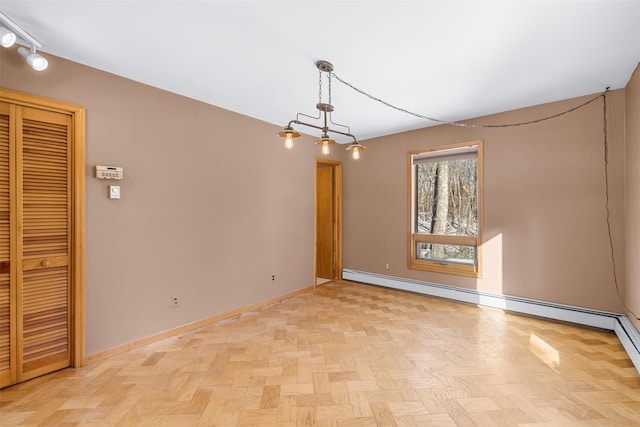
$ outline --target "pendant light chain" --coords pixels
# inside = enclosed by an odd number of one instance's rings
[[[319,98],[318,103],[322,103],[322,70],[319,70]]]
[[[606,219],[612,266],[612,273],[616,291],[618,297],[623,306],[635,319],[640,320],[640,317],[632,310],[627,305],[620,291],[618,281],[616,269],[616,262],[614,250],[614,246],[612,229],[610,217],[609,177],[609,150],[608,133],[607,110],[607,101],[606,92],[602,95],[603,99],[603,125],[604,159],[605,191],[605,199]],[[609,89],[607,86],[607,93]]]
[[[328,86],[328,104],[331,105],[332,103],[332,97],[331,78],[332,74],[331,72],[327,72]],[[323,71],[319,69],[319,98],[318,102],[323,104],[322,95],[322,75]]]
[[[435,122],[437,123],[460,127],[473,128],[503,128],[529,125],[553,119],[564,115],[579,109],[588,105],[602,97],[610,90],[608,86],[604,92],[585,102],[577,106],[565,111],[549,116],[533,120],[522,122],[503,124],[475,124],[452,121],[443,120],[419,114],[396,106],[372,95],[356,87],[342,79],[334,73],[330,73],[339,81],[350,88],[363,95],[375,101],[398,111],[406,113],[415,117]]]
[[[542,122],[562,116],[582,108],[602,98],[603,102],[604,167],[605,171],[605,196],[606,222],[608,233],[612,265],[613,280],[616,292],[619,299],[626,310],[635,318],[640,320],[637,314],[632,311],[626,304],[620,292],[616,270],[616,264],[611,223],[610,219],[609,182],[608,170],[609,154],[607,112],[607,95],[611,87],[606,87],[605,91],[590,99],[576,106],[556,114],[528,121],[502,124],[475,124],[460,122],[442,120],[422,115],[394,105],[379,98],[375,97],[345,81],[338,76],[334,72],[329,72],[329,89],[331,84],[331,75],[345,85],[359,93],[375,101],[398,111],[403,112],[416,117],[442,124],[461,127],[472,128],[503,128],[523,126]]]

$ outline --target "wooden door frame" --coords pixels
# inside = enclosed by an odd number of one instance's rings
[[[317,241],[318,243],[317,228],[318,209],[317,200],[318,193],[317,170],[320,165],[330,166],[333,170],[335,180],[334,184],[333,201],[332,199],[334,217],[333,230],[333,254],[335,267],[333,280],[342,280],[342,162],[324,159],[316,157],[314,167],[314,269],[313,286],[315,289],[317,282]]]
[[[69,307],[71,320],[69,333],[70,349],[70,361],[72,367],[80,367],[85,365],[85,258],[84,250],[85,240],[85,108],[79,105],[15,91],[8,89],[0,88],[0,101],[18,105],[52,111],[70,115],[73,126],[70,151],[71,159],[71,167],[69,172],[71,176],[71,236],[70,279],[71,285]]]

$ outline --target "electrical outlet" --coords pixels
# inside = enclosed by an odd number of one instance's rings
[[[386,263],[388,264],[385,264],[385,270],[389,270],[390,268],[390,264]]]
[[[275,275],[272,275],[272,276],[271,280],[274,281],[275,281]]]
[[[171,304],[172,308],[176,308],[179,307],[179,296],[177,295],[173,295],[171,300]]]

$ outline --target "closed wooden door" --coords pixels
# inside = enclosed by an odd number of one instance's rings
[[[69,172],[70,116],[65,114],[29,108],[19,107],[17,118],[17,208],[16,216],[18,220],[17,244],[18,324],[18,382],[44,374],[70,365],[69,327],[70,315],[69,307],[70,293],[69,281],[70,223],[70,187]]]
[[[71,308],[72,274],[70,261],[72,246],[71,148],[73,130],[72,117],[68,114],[6,103],[0,103],[0,387],[30,379],[71,365]]]
[[[14,383],[16,379],[16,363],[15,305],[10,302],[15,299],[15,281],[11,280],[12,242],[12,217],[10,213],[11,198],[14,193],[11,189],[11,177],[14,173],[14,155],[11,142],[15,138],[14,133],[15,129],[11,125],[10,104],[0,103],[0,387]]]

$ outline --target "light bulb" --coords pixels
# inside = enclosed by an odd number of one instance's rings
[[[324,140],[322,146],[322,154],[327,155],[330,153],[330,149],[329,146],[328,141]]]
[[[6,48],[10,47],[15,43],[16,39],[16,34],[7,29],[1,26],[0,31],[0,38],[2,46]]]
[[[360,158],[360,154],[359,149],[358,147],[354,147],[352,150],[352,157],[354,160],[358,160]]]
[[[30,64],[34,70],[39,71],[45,70],[48,66],[48,61],[43,57],[38,54],[36,54],[29,57],[32,58]]]
[[[285,146],[288,150],[289,149],[293,148],[293,140],[292,133],[288,132],[287,133],[285,137]]]

